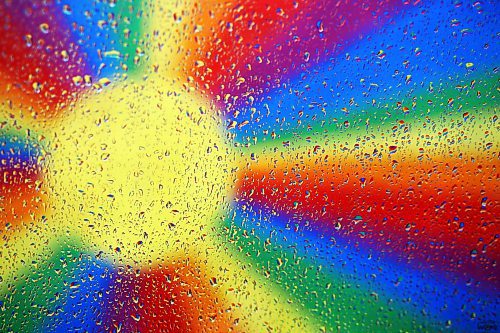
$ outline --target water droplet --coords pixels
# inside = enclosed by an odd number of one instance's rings
[[[304,55],[304,61],[307,62],[310,60],[310,54],[309,52],[305,52]]]
[[[49,30],[49,25],[46,23],[41,23],[39,27],[41,32],[45,34],[48,34]]]
[[[26,34],[24,38],[26,42],[26,44],[29,48],[30,47],[32,46],[32,35],[28,34],[27,35]]]
[[[78,86],[83,82],[83,78],[80,76],[74,76],[72,79],[73,83],[77,86]]]
[[[40,93],[40,92],[42,89],[42,85],[40,83],[36,82],[35,81],[32,85],[33,89],[35,93]]]
[[[63,5],[63,13],[66,15],[70,15],[72,14],[72,10],[70,6],[68,5]]]
[[[121,57],[121,53],[119,51],[115,50],[111,50],[103,53],[104,57],[108,58],[112,58],[119,59]]]
[[[62,50],[64,51],[61,51],[61,56],[63,61],[66,62],[69,60],[69,55],[67,51],[66,50]]]
[[[111,80],[110,80],[107,78],[102,78],[99,80],[99,84],[104,87],[109,85],[110,83],[111,85]]]

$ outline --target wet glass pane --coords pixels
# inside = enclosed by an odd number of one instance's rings
[[[499,1],[337,1],[246,0],[242,1],[38,0],[0,0],[0,332],[498,332],[500,215],[498,182],[499,148],[498,117],[500,36]]]

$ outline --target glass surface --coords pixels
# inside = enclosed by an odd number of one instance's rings
[[[498,103],[499,96],[500,1],[311,1],[267,0],[252,1],[0,0],[0,332],[494,332],[499,330],[499,249],[500,221]]]

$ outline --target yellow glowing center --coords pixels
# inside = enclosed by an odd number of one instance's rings
[[[76,227],[80,229],[75,233],[82,236],[83,240],[113,258],[128,264],[139,265],[166,260],[174,256],[185,254],[187,249],[201,246],[203,236],[220,208],[224,204],[228,181],[228,148],[225,144],[214,115],[201,101],[186,93],[180,94],[162,84],[149,81],[142,86],[130,85],[93,95],[83,100],[76,106],[72,115],[63,122],[53,139],[54,145],[49,161],[52,172],[49,182],[52,193],[54,224],[56,228],[62,226],[69,232]]]

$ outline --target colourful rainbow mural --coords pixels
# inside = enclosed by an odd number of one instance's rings
[[[0,252],[0,332],[494,332],[500,330],[499,305],[499,147],[498,119],[500,35],[500,4],[496,1],[298,1],[166,1],[104,0],[94,1],[4,0],[0,1],[0,214],[2,245]]]

